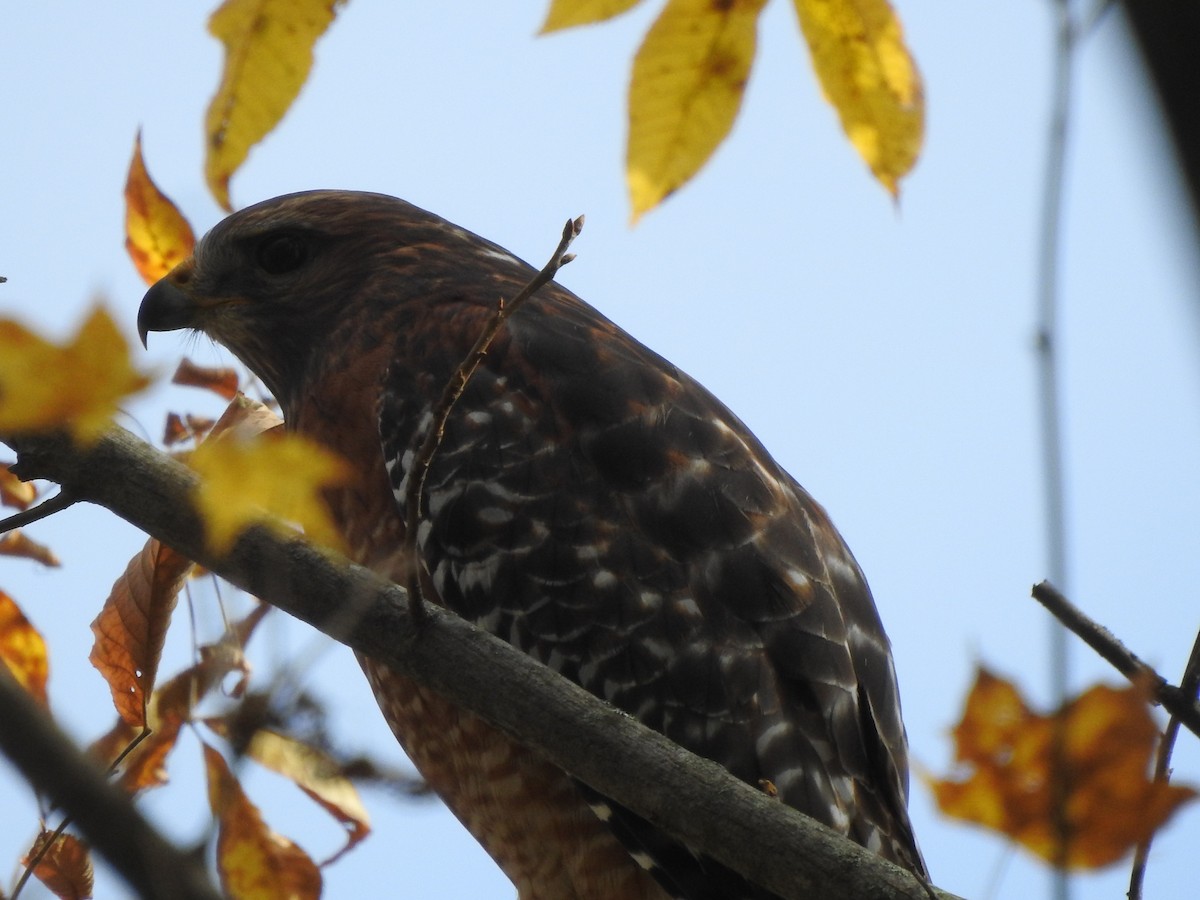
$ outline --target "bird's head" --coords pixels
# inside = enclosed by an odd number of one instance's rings
[[[486,285],[486,271],[523,269],[523,265],[500,248],[408,203],[386,195],[341,191],[314,191],[279,197],[241,210],[219,223],[197,244],[194,253],[149,289],[140,306],[137,325],[144,344],[149,332],[194,328],[225,346],[262,379],[286,410],[296,391],[302,389],[310,361],[325,349],[343,324],[363,316],[372,324],[364,330],[398,328],[410,301],[474,293],[472,285]]]

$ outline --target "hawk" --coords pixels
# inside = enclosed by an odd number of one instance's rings
[[[354,480],[327,496],[353,559],[402,584],[416,571],[431,599],[494,634],[654,729],[919,876],[926,874],[906,812],[907,750],[890,648],[864,577],[824,510],[778,465],[742,422],[703,387],[555,282],[546,285],[506,321],[451,413],[425,481],[414,555],[405,551],[403,510],[413,461],[445,386],[505,298],[514,297],[536,273],[507,250],[397,198],[369,193],[314,191],[272,199],[227,217],[199,242],[193,254],[147,292],[138,315],[139,333],[194,328],[225,346],[259,376],[281,405],[287,425],[346,458]],[[388,723],[422,775],[515,884],[521,900],[662,900],[769,896],[709,858],[694,853],[475,717],[368,658],[360,660]]]

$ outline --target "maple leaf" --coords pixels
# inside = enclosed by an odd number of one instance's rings
[[[212,391],[228,401],[233,399],[238,393],[239,377],[237,371],[228,367],[205,367],[197,365],[185,357],[180,362],[171,380],[174,384],[197,387]]]
[[[699,170],[730,130],[739,109],[756,48],[757,20],[766,0],[732,0],[720,4],[704,0],[670,0],[649,31],[634,61],[629,97],[629,128],[626,169],[634,221],[685,183]]]
[[[793,0],[823,93],[836,109],[847,136],[879,180],[894,197],[898,192],[898,180],[910,171],[916,161],[924,138],[924,101],[921,77],[904,42],[901,23],[887,0]]]
[[[95,639],[89,659],[109,684],[115,707],[124,721],[136,729],[146,725],[146,703],[154,684],[166,633],[179,591],[193,566],[192,562],[172,549],[151,538],[127,566],[126,570],[116,581],[102,609],[91,626]]]
[[[125,185],[126,215],[126,248],[138,272],[147,284],[153,284],[191,255],[195,242],[194,233],[189,223],[172,201],[161,192],[148,173],[142,156],[141,133],[139,129]]]
[[[552,0],[550,8],[539,33],[544,34],[580,25],[597,23],[613,18],[637,5],[642,0]]]
[[[4,555],[29,559],[36,561],[47,567],[59,567],[61,562],[54,552],[48,547],[30,538],[21,529],[17,529],[0,536],[0,555]]]
[[[227,0],[210,16],[209,31],[225,45],[225,60],[221,83],[207,111],[205,178],[214,197],[226,211],[232,211],[228,189],[230,177],[245,160],[251,147],[274,128],[302,88],[313,63],[312,47],[330,25],[342,0]]]
[[[22,865],[27,866],[41,854],[33,871],[35,876],[61,900],[86,900],[93,896],[94,876],[89,847],[86,843],[70,834],[57,835],[43,828],[28,852],[22,859]],[[43,849],[49,841],[54,841],[43,854]]]
[[[66,428],[81,442],[93,441],[108,425],[121,399],[149,386],[150,380],[130,364],[127,344],[111,318],[102,308],[96,307],[88,317],[73,340],[61,346],[45,340],[14,321],[0,319],[0,432],[14,434]]]
[[[1030,710],[1013,684],[981,668],[966,703],[961,721],[954,727],[955,757],[965,776],[927,780],[943,813],[1005,833],[1051,864],[1061,861],[1069,868],[1098,868],[1115,862],[1160,827],[1182,803],[1195,796],[1195,790],[1147,778],[1150,762],[1159,733],[1147,706],[1147,692],[1137,686],[1121,689],[1098,685],[1069,701],[1054,713],[1045,716]],[[1064,849],[1060,832],[1065,828],[1068,844]]]
[[[220,753],[209,745],[203,744],[210,806],[218,823],[217,864],[223,891],[232,898],[252,898],[266,900],[301,900],[320,897],[322,879],[319,868],[295,843],[273,831],[266,825],[258,809],[248,799]]]
[[[232,435],[222,440],[206,440],[192,453],[188,463],[202,478],[196,494],[197,507],[203,516],[210,545],[216,553],[226,553],[240,533],[251,525],[262,523],[288,534],[287,522],[299,525],[311,541],[336,549],[341,549],[341,539],[320,494],[325,487],[345,482],[350,474],[348,466],[340,457],[311,441],[295,434],[279,434],[273,439],[239,439]]]
[[[44,639],[28,620],[12,598],[0,590],[0,663],[6,665],[20,684],[43,706],[47,706],[48,657]]]
[[[12,507],[22,510],[27,509],[36,498],[37,493],[33,483],[23,481],[11,472],[10,464],[0,464],[0,505]]]

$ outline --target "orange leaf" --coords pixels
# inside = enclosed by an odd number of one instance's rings
[[[192,435],[191,431],[184,423],[181,417],[173,412],[168,412],[162,440],[164,447],[170,447],[191,439]]]
[[[36,497],[36,489],[32,483],[20,480],[16,475],[12,473],[9,464],[0,464],[0,504],[22,510],[27,509]]]
[[[228,367],[201,367],[184,357],[172,377],[172,383],[203,388],[212,391],[227,400],[232,400],[238,393],[239,376],[236,370]]]
[[[142,155],[141,134],[139,129],[125,185],[126,215],[126,248],[140,275],[147,284],[154,284],[178,264],[191,255],[195,242],[191,226],[172,201],[161,192],[148,173]]]
[[[0,320],[0,432],[23,433],[68,428],[80,442],[92,440],[105,430],[121,399],[145,388],[151,381],[130,364],[127,344],[109,315],[97,306],[86,320],[72,342],[59,346],[45,340],[12,320]]]
[[[225,45],[225,60],[221,83],[207,111],[205,128],[207,149],[205,168],[206,179],[213,196],[226,211],[232,211],[227,187],[232,174],[243,163],[252,147],[276,126],[302,88],[313,62],[312,48],[333,20],[341,0],[226,0],[209,19],[209,31]]]
[[[320,897],[322,881],[320,871],[308,855],[290,840],[272,831],[263,820],[259,810],[249,801],[219,752],[203,744],[210,806],[218,822],[217,864],[224,893],[232,897],[259,900],[299,900]]]
[[[756,22],[766,0],[670,0],[651,28],[635,58],[629,94],[629,127],[626,174],[634,221],[688,181],[698,171],[729,132],[739,109],[756,49]]]
[[[288,778],[343,825],[348,833],[347,843],[340,851],[320,865],[328,865],[348,851],[370,833],[369,816],[353,784],[335,760],[320,749],[290,736],[268,729],[256,729],[244,752],[260,764]],[[229,728],[223,720],[209,719],[204,722],[220,735],[228,736]]]
[[[924,130],[924,97],[920,74],[903,38],[902,27],[888,0],[793,0],[801,28],[808,43],[816,73],[826,96],[838,112],[844,131],[877,178],[894,197],[898,192],[898,180],[911,170],[920,152]]]
[[[91,625],[95,638],[89,660],[100,672],[110,687],[115,707],[124,721],[137,729],[146,724],[146,702],[155,680],[166,633],[179,591],[192,568],[191,561],[151,537],[129,563],[124,573],[116,581],[101,611]]]
[[[30,850],[21,861],[25,867],[36,857],[46,843],[53,838],[53,844],[42,856],[34,869],[34,875],[51,891],[62,900],[86,900],[93,896],[94,883],[93,870],[89,849],[86,843],[70,834],[64,833],[55,838],[52,832],[42,829]]]
[[[0,590],[0,662],[6,665],[20,684],[37,700],[44,706],[47,704],[48,658],[44,639],[28,620],[12,598]]]
[[[929,781],[942,812],[1005,833],[1050,863],[1064,862],[1068,868],[1098,868],[1115,862],[1159,828],[1181,804],[1195,796],[1195,790],[1148,779],[1147,772],[1159,732],[1147,708],[1147,692],[1137,686],[1121,690],[1099,685],[1070,701],[1054,714],[1041,715],[1030,710],[1011,684],[981,669],[955,732],[956,759],[965,772],[964,776]],[[1066,830],[1066,848],[1060,832]]]
[[[50,548],[30,538],[20,529],[0,535],[0,555],[5,555],[30,559],[49,567],[59,567],[62,563]]]
[[[541,34],[586,24],[598,23],[615,17],[637,5],[642,0],[552,0],[550,9],[540,31]]]

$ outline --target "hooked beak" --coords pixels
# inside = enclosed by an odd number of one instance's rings
[[[190,279],[192,263],[190,259],[177,266],[148,290],[141,303],[137,318],[138,333],[142,343],[146,348],[148,333],[152,331],[163,332],[189,327],[194,323],[196,305],[185,288]]]

